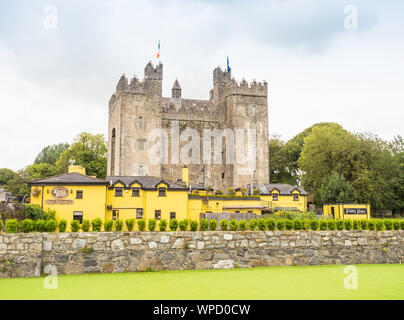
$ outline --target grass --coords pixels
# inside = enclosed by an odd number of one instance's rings
[[[110,274],[64,275],[58,276],[58,290],[45,290],[44,285],[45,278],[26,278],[0,279],[0,299],[140,299],[144,300],[159,299],[165,300],[174,299],[206,300],[211,299],[348,299],[404,299],[404,265],[398,264],[390,265],[357,265],[358,273],[358,290],[348,290],[344,288],[344,279],[348,276],[344,272],[344,266],[299,266],[220,270],[165,271],[157,272],[145,272]]]

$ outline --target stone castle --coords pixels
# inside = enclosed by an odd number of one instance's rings
[[[189,184],[207,186],[225,191],[230,187],[238,187],[253,183],[269,183],[268,134],[268,116],[267,83],[247,82],[243,79],[240,83],[231,77],[231,69],[223,70],[218,66],[213,72],[213,87],[210,91],[210,100],[184,99],[181,95],[181,88],[179,82],[175,81],[170,98],[162,96],[163,63],[153,66],[150,61],[145,68],[143,82],[134,77],[130,81],[123,75],[119,81],[109,103],[109,122],[108,126],[109,138],[108,163],[107,176],[155,176],[176,181],[182,178],[182,168],[184,164],[179,161],[180,154],[172,149],[171,140],[176,137],[180,149],[187,145],[188,141],[181,136],[186,132],[197,132],[200,136],[200,148],[189,152],[199,152],[198,161],[186,164],[189,169]],[[148,156],[148,149],[158,141],[150,141],[149,134],[156,129],[166,129],[168,140],[161,139],[160,149],[165,155],[166,161],[151,161]],[[246,156],[250,143],[249,137],[253,131],[256,148],[248,161],[229,161],[228,154],[236,153]],[[203,140],[212,142],[212,148],[217,147],[222,161],[217,161],[214,154],[202,154],[204,147]],[[206,140],[202,138],[205,132],[225,132],[219,139],[223,143],[214,145],[213,138]],[[242,129],[245,133],[234,145],[229,144],[227,138],[237,136],[236,131]]]

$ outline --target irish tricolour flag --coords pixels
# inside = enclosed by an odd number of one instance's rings
[[[160,58],[160,40],[158,43],[158,47],[157,58]]]

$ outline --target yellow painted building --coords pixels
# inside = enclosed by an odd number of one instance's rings
[[[335,219],[344,219],[342,220],[350,219],[354,220],[359,219],[370,219],[370,204],[325,204],[323,207],[323,213],[325,217],[331,216]]]

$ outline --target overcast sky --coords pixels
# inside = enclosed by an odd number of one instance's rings
[[[107,134],[108,101],[122,73],[143,78],[143,70],[149,60],[155,61],[158,40],[161,40],[161,60],[164,65],[163,96],[169,96],[176,76],[181,85],[184,98],[208,99],[212,83],[212,71],[218,65],[225,67],[228,55],[233,76],[238,80],[267,80],[269,87],[269,134],[280,134],[285,141],[314,123],[325,121],[337,122],[350,131],[375,133],[386,140],[404,132],[404,35],[403,1],[308,0],[236,1],[182,1],[66,0],[42,1],[2,0],[0,4],[0,95],[1,101],[0,150],[0,166],[16,170],[32,163],[36,155],[44,146],[61,142],[72,142],[74,136],[83,131]],[[344,24],[352,11],[343,13],[346,5],[355,5],[358,14],[357,29],[347,29]],[[54,19],[54,10],[48,4],[57,8],[57,26]]]

